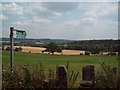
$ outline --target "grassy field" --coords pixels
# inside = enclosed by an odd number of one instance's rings
[[[55,71],[56,70],[56,66],[59,65],[66,65],[69,60],[69,70],[73,70],[76,74],[78,72],[80,73],[78,77],[78,80],[77,80],[75,85],[78,86],[79,86],[79,82],[81,79],[82,71],[82,67],[90,64],[94,64],[95,66],[95,71],[99,71],[98,70],[100,67],[100,63],[105,62],[107,64],[111,64],[109,65],[116,66],[117,68],[118,64],[118,56],[79,56],[81,55],[76,56],[60,55],[54,55],[40,54],[26,53],[20,52],[16,52],[14,53],[15,57],[15,61],[14,61],[15,66],[16,66],[21,68],[23,64],[24,65],[29,65],[29,68],[32,72],[32,70],[36,69],[36,67],[40,64],[38,63],[42,63],[43,66],[46,74],[48,74],[48,70],[51,69]],[[10,53],[7,51],[3,51],[2,54],[2,62],[4,66],[5,70],[9,70],[10,60]]]
[[[76,56],[58,55],[51,55],[37,54],[27,53],[15,52],[15,66],[29,65],[32,69],[36,67],[35,66],[41,62],[45,69],[46,70],[50,68],[55,69],[57,65],[61,65],[62,64],[66,65],[69,60],[70,68],[72,70],[77,71],[81,71],[82,67],[87,65],[90,64],[94,64],[96,69],[99,67],[100,63],[104,62],[108,64],[111,64],[113,66],[117,66],[118,62],[118,56],[78,56],[80,55]],[[10,58],[9,52],[7,51],[3,51],[2,54],[2,62],[5,68],[9,68]]]

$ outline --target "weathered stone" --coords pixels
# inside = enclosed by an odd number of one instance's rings
[[[88,81],[82,80],[80,83],[81,86],[86,87],[93,87],[93,81]]]
[[[63,65],[59,65],[58,68],[58,72],[57,70],[58,76],[58,88],[59,88],[63,89],[64,87],[64,89],[67,88],[68,88],[67,74],[67,70],[65,66]]]
[[[89,65],[82,68],[82,80],[80,82],[80,88],[82,86],[83,87],[87,87],[91,88],[94,87],[94,79],[95,75],[94,74],[94,65]]]
[[[82,80],[90,81],[94,79],[94,65],[89,65],[85,67],[83,67],[82,72]]]
[[[117,72],[117,67],[113,67],[113,73],[116,74]]]
[[[44,87],[47,88],[49,87],[49,81],[48,80],[44,80]]]
[[[49,83],[50,87],[54,88],[57,87],[57,82],[58,84],[57,80],[53,79],[49,79]]]

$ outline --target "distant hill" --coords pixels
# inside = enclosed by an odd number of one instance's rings
[[[51,42],[53,42],[58,44],[63,48],[61,49],[74,50],[84,50],[89,51],[93,54],[98,53],[102,51],[103,53],[104,51],[111,52],[119,52],[120,42],[120,40],[114,40],[110,39],[102,40],[74,40],[58,39],[51,39],[47,38],[46,40],[46,38],[42,39],[30,39],[32,38],[21,39],[15,38],[14,41],[15,41],[14,45],[17,46],[25,46],[40,47],[46,47],[47,44]],[[3,45],[9,45],[10,39],[8,38],[2,38]]]
[[[22,39],[18,38],[14,38],[14,41],[17,42],[34,42],[32,43],[36,42],[47,43],[53,42],[58,43],[64,43],[73,42],[75,40],[71,40],[61,39],[51,39],[47,38],[39,39],[34,39],[28,38]],[[8,38],[3,38],[1,39],[0,40],[2,40],[4,42],[9,42],[11,40]]]

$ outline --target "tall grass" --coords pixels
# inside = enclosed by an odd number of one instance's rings
[[[9,70],[7,70],[7,71],[3,69],[2,75],[3,79],[2,78],[3,82],[3,87],[2,87],[3,89],[10,88],[29,88],[33,89],[38,88],[44,89],[47,88],[51,89],[54,88],[58,88],[57,86],[58,78],[57,74],[57,70],[56,70],[49,69],[49,70],[48,74],[46,74],[42,64],[41,63],[32,71],[30,71],[30,67],[27,65],[22,66],[21,68],[19,67],[15,67],[14,70],[13,79],[11,79],[11,74]],[[79,73],[75,73],[73,70],[72,73],[69,69],[68,78],[68,86],[70,87],[74,87],[74,85],[77,81],[77,78]],[[69,68],[69,64],[66,65],[67,69]],[[57,69],[57,67],[55,68]]]
[[[16,67],[14,68],[13,79],[11,79],[11,75],[10,70],[4,70],[4,68],[3,67],[2,73],[2,77],[3,87],[2,87],[3,89],[12,88],[28,88],[33,89],[40,88],[44,90],[44,89],[51,90],[55,88],[56,89],[58,89],[58,84],[57,86],[58,80],[57,71],[58,65],[56,66],[56,70],[50,69],[49,67],[49,72],[47,73],[46,74],[43,66],[40,62],[39,65],[35,66],[36,67],[35,69],[31,71],[30,68],[30,66],[26,65],[25,65],[21,67]],[[95,76],[96,76],[94,86],[94,88],[119,88],[120,84],[120,78],[118,74],[113,71],[113,67],[104,63],[101,63],[101,69],[97,72]],[[81,81],[79,77],[78,79],[79,72],[76,72],[70,69],[70,66],[68,61],[66,66],[67,72],[67,76],[68,84],[68,88],[79,88],[79,86],[78,82]]]
[[[101,62],[101,67],[100,72],[99,70],[96,74],[98,80],[96,80],[95,87],[96,88],[119,88],[120,84],[119,86],[120,83],[119,78],[120,78],[117,71],[115,72],[113,71],[113,67],[108,64],[102,63]]]

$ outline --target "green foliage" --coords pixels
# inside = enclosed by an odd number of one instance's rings
[[[68,78],[69,88],[75,88],[77,85],[78,80],[79,82],[78,78],[79,72],[75,72],[74,70],[70,69],[70,65],[68,60],[67,62],[66,69],[67,67]]]
[[[25,65],[21,68],[16,67],[14,68],[13,79],[11,79],[11,76],[9,71],[3,69],[2,72],[3,70],[2,74],[3,80],[2,78],[3,86],[2,88],[4,89],[13,88],[28,88],[33,89],[38,88],[45,89],[47,87],[47,88],[51,90],[53,88],[57,88],[56,84],[57,85],[58,76],[57,78],[57,71],[56,69],[56,74],[54,70],[50,69],[49,70],[48,74],[45,73],[44,69],[42,64],[40,62],[39,67],[37,64],[36,69],[34,69],[31,73],[30,67],[27,65]],[[76,87],[74,86],[77,82],[77,79],[79,72],[77,73],[76,74],[73,70],[71,74],[71,72],[68,73],[69,78],[68,76],[68,86],[71,87]],[[69,65],[66,66],[68,70],[69,66]],[[48,84],[46,87],[46,82],[46,81],[48,81],[47,85]]]
[[[41,52],[44,53],[46,51],[42,50]]]
[[[86,40],[84,41],[76,41],[68,43],[67,43],[65,47],[62,48],[64,49],[68,49],[72,50],[70,49],[75,50],[84,50],[89,51],[93,54],[97,54],[102,51],[113,52],[118,52],[119,51],[118,47],[120,46],[119,41],[120,40]]]
[[[52,42],[48,44],[46,50],[52,53],[53,55],[54,53],[55,52],[62,52],[62,48],[55,43]]]
[[[3,51],[5,46],[3,45],[2,45],[2,49]]]
[[[17,48],[17,47],[13,50],[16,51],[22,51],[22,48],[20,47]]]
[[[119,77],[118,73],[113,71],[113,67],[110,66],[110,65],[103,63],[101,63],[101,70],[97,72],[96,76],[97,76],[98,79],[95,84],[95,88],[118,88],[120,85],[118,85],[120,82],[119,81],[120,75]]]
[[[22,48],[21,47],[17,47],[13,50],[16,51],[22,51]],[[10,49],[9,45],[7,48],[6,46],[6,50],[9,51]]]
[[[2,78],[3,82],[3,89],[8,88],[31,88],[31,89],[35,88],[33,89],[38,88],[43,88],[44,84],[45,76],[43,68],[40,63],[39,70],[35,70],[32,72],[30,71],[28,65],[25,65],[21,68],[17,68],[19,67],[13,68],[15,69],[14,72],[14,76],[12,80],[11,81],[11,77],[9,76],[11,76],[9,71],[4,70],[3,74],[2,72],[3,80]]]
[[[115,52],[112,52],[108,53],[108,55],[116,55],[116,53]]]
[[[6,46],[6,50],[9,51],[10,49],[9,45],[7,48]]]
[[[85,51],[85,55],[90,55],[90,52],[89,51]]]

